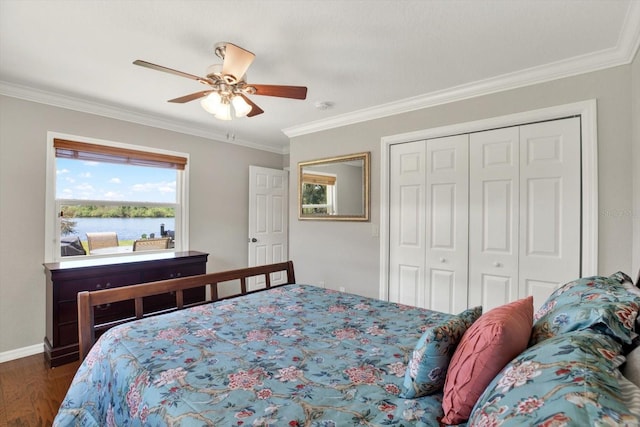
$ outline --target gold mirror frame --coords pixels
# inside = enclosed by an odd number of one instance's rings
[[[370,206],[370,152],[364,152],[336,157],[299,162],[298,167],[298,220],[360,221],[368,221]],[[308,205],[303,206],[305,184],[314,183],[320,185],[331,186],[335,188],[333,195],[335,203],[324,205],[317,205],[322,207],[318,208]],[[335,171],[344,166],[359,166],[353,162],[362,162],[362,171],[359,182],[355,175],[345,172],[341,178],[340,173]],[[351,196],[356,194],[358,185],[360,188],[359,195],[355,197],[361,199],[361,209],[356,213],[353,206],[341,209],[341,207],[355,201],[355,206],[358,202],[345,191],[352,191]],[[333,205],[338,210],[330,213],[324,212],[307,212],[311,209],[330,209]],[[343,200],[339,203],[339,198],[347,194]]]

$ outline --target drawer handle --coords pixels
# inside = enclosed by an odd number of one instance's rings
[[[110,288],[111,286],[110,282],[108,282],[104,285],[104,289]],[[99,283],[97,284],[96,284],[95,288],[99,290],[99,289],[103,289],[101,284]]]

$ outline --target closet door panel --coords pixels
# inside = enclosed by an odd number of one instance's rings
[[[469,306],[482,305],[485,312],[495,307],[510,302],[518,296],[518,258],[519,202],[518,198],[519,184],[519,131],[517,127],[507,128],[471,134],[469,144],[470,149],[469,220]]]
[[[580,166],[580,118],[575,118],[564,119],[521,126],[520,209],[520,292],[522,296],[534,295],[534,306],[539,307],[553,290],[563,284],[580,276],[580,223],[581,207]]]
[[[456,289],[456,279],[460,279],[456,276],[455,272],[449,269],[438,269],[440,268],[430,266],[428,269],[430,274],[429,279],[431,293],[430,298],[432,302],[429,308],[436,311],[453,313],[458,307],[455,300],[457,294]],[[464,299],[466,300],[466,295]]]
[[[484,312],[504,302],[501,301],[511,301],[514,299],[513,290],[518,288],[513,285],[514,278],[510,276],[501,276],[489,274],[482,274],[481,280],[482,300],[477,304],[482,305]]]
[[[427,308],[429,302],[425,286],[425,258],[426,236],[425,209],[425,140],[416,142],[394,145],[390,147],[390,208],[389,295],[389,300],[394,302]]]
[[[468,298],[468,253],[467,246],[468,224],[468,134],[428,140],[426,150],[426,195],[427,199],[426,218],[428,238],[426,250],[427,288],[429,304],[428,308],[442,312],[458,313],[467,308]]]

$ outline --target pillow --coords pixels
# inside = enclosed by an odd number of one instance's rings
[[[618,272],[613,274],[609,276],[610,279],[614,279],[615,280],[621,284],[628,284],[634,287],[633,281],[628,275],[621,271]]]
[[[412,357],[405,372],[404,382],[400,397],[407,398],[413,398],[428,395],[442,390],[450,360],[462,336],[472,323],[476,321],[482,313],[482,307],[475,307],[456,315],[425,331],[419,339],[413,352]]]
[[[640,295],[632,293],[615,277],[607,277],[594,276],[579,279],[566,284],[552,293],[545,303],[534,316],[535,321],[530,346],[547,339],[571,331],[591,328],[614,337],[624,343],[631,344],[633,336],[634,325],[640,306]]]
[[[475,406],[469,420],[468,427],[495,425],[506,427],[542,425],[586,426],[602,425],[637,426],[640,418],[625,402],[623,386],[617,377],[617,368],[622,361],[620,356],[621,344],[612,337],[587,329],[571,332],[548,339],[528,349],[507,365],[485,390]]]
[[[448,424],[458,424],[467,420],[475,403],[486,387],[507,363],[526,349],[530,337],[533,318],[533,296],[527,297],[493,309],[481,316],[465,333],[452,358],[446,378],[444,389],[443,404],[444,415],[442,422]]]

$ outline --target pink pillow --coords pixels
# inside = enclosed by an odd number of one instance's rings
[[[472,409],[479,397],[492,380],[509,362],[526,349],[532,331],[533,315],[533,296],[527,297],[493,309],[482,315],[464,334],[451,360],[445,381],[443,403],[444,416],[442,422],[448,424],[459,424],[468,420]]]

